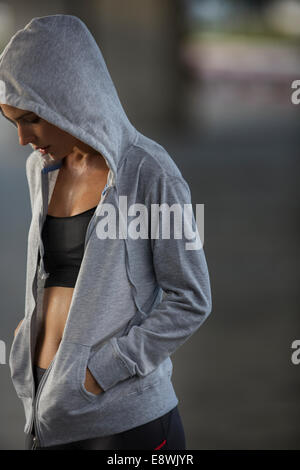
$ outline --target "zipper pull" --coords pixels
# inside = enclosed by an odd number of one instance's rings
[[[35,435],[33,438],[33,444],[31,450],[35,450],[37,447],[37,438]]]

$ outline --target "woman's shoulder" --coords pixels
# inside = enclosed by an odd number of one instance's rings
[[[175,161],[165,147],[157,142],[141,134],[140,136],[127,154],[127,166],[135,167],[140,178],[148,182],[157,180],[164,176],[170,178],[182,178],[182,174]]]

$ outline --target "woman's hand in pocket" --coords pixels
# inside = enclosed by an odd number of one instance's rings
[[[14,338],[16,336],[17,332],[21,325],[24,319],[22,319],[17,326],[17,327],[14,331]]]
[[[96,395],[97,395],[104,391],[96,381],[88,368],[86,370],[86,374],[85,383],[84,385],[87,391]]]

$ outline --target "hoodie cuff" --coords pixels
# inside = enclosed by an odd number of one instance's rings
[[[109,341],[95,352],[92,352],[87,365],[91,373],[97,382],[104,391],[109,389],[119,382],[128,378],[132,375],[116,351],[111,341]]]

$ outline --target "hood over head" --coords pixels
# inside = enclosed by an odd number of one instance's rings
[[[22,29],[16,32],[0,55],[0,103],[31,111],[47,121],[76,137],[102,154],[116,179],[118,165],[123,153],[134,141],[137,131],[128,119],[122,106],[101,52],[94,38],[84,23],[77,16],[59,14],[34,18]],[[40,156],[44,166],[50,166],[54,160],[48,155]]]
[[[115,187],[114,196],[118,202],[118,168],[126,153],[140,134],[130,122],[122,106],[101,52],[94,38],[86,26],[77,16],[57,14],[48,16],[34,18],[22,29],[16,32],[0,55],[0,103],[31,111],[50,123],[74,136],[102,154],[112,174],[109,185]],[[59,167],[61,163],[56,161],[49,155],[41,155],[37,150],[43,172]],[[125,261],[128,278],[134,290],[133,295],[138,311],[142,312],[137,297],[136,287],[130,273],[128,257],[128,241],[125,236],[124,241],[126,253]]]

